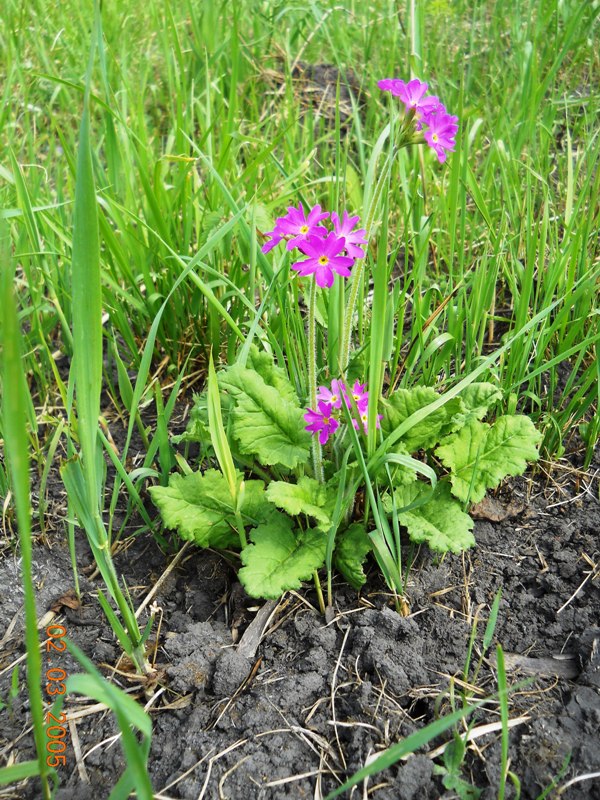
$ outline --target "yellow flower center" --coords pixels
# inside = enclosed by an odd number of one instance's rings
[[[353,394],[353,398],[355,402],[358,402],[360,398],[361,397],[357,394]]]
[[[323,417],[323,421],[324,425],[329,425],[330,423],[330,418],[328,417]]]
[[[319,265],[324,266],[326,266],[329,262],[329,261],[328,257],[323,255],[318,260]]]
[[[331,403],[335,404],[338,400],[338,399],[337,395],[332,395],[331,398]]]
[[[361,420],[365,423],[366,423],[368,419],[368,415],[369,414],[365,413],[361,415]]]
[[[438,135],[434,133],[433,135],[432,133],[432,141],[435,143],[439,142],[438,141]]]
[[[304,234],[308,233],[309,229],[310,228],[306,225],[303,225],[300,229],[300,233],[303,234]]]

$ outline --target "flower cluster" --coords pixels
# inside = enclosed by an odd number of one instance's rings
[[[345,210],[341,219],[336,213],[322,212],[320,205],[316,205],[306,213],[301,203],[296,207],[289,207],[286,215],[277,218],[274,229],[264,235],[270,238],[262,248],[262,253],[267,253],[285,239],[287,250],[298,250],[308,258],[292,263],[292,268],[303,276],[314,274],[317,286],[330,288],[333,284],[336,274],[347,278],[355,260],[365,256],[364,246],[367,242],[364,229],[355,229],[360,221],[359,216],[350,216]],[[320,223],[329,217],[334,229],[332,231]]]
[[[417,79],[413,79],[407,83],[399,79],[383,79],[378,82],[378,87],[383,91],[389,91],[403,102],[410,120],[415,120],[415,130],[423,133],[423,139],[435,152],[440,163],[446,160],[447,152],[453,152],[455,147],[455,136],[458,129],[458,116],[450,115],[437,96],[433,95],[427,95],[428,84]]]
[[[323,446],[341,425],[339,419],[344,417],[340,412],[343,403],[352,413],[355,407],[360,419],[353,418],[352,422],[355,429],[360,430],[360,425],[367,434],[368,406],[369,395],[365,384],[361,384],[357,379],[349,393],[343,381],[333,379],[330,388],[320,385],[317,396],[317,409],[307,409],[304,418],[307,423],[306,430],[319,435],[319,441]],[[378,414],[376,423],[378,428],[382,417]]]

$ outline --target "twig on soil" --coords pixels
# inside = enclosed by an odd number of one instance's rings
[[[208,764],[207,772],[203,786],[197,800],[203,800],[207,790],[212,771],[213,765],[222,757],[248,742],[247,738],[235,742],[209,759]]]
[[[329,627],[337,623],[345,617],[354,614],[358,612],[363,612],[370,609],[366,606],[362,606],[360,607],[351,609],[347,611],[342,612],[338,612],[332,619],[323,626],[323,628]]]
[[[599,570],[600,564],[591,562],[589,558],[586,559],[592,568],[585,578],[575,591],[564,604],[560,607],[556,613],[559,614],[573,601],[581,590],[590,579],[594,579],[600,574]]]
[[[166,579],[180,562],[190,545],[190,542],[186,542],[166,568],[136,611],[135,614],[137,620],[145,608],[152,600]]]
[[[164,787],[162,790],[155,795],[155,800],[172,800],[162,793],[165,792],[190,775],[194,770],[208,759],[214,751],[212,747],[210,751],[183,773]]]
[[[505,661],[507,670],[520,670],[528,674],[539,676],[557,676],[567,680],[576,678],[580,671],[577,666],[575,656],[559,658],[551,657],[541,657],[533,658],[522,655],[518,653],[504,652]],[[495,654],[491,654],[489,661],[496,667]]]
[[[86,784],[91,783],[85,766],[76,724],[74,720],[69,719],[68,724],[78,772],[82,782]]]
[[[335,696],[337,691],[336,684],[337,676],[343,654],[350,631],[347,627],[344,637],[332,676],[331,687],[331,698],[332,720],[331,722],[334,726],[334,730],[340,756],[344,769],[346,770],[347,766],[338,733],[335,708]]]
[[[479,726],[467,732],[466,737],[466,742],[471,742],[489,734],[501,731],[504,724],[500,721]],[[451,741],[450,741],[425,754],[432,760],[443,754]],[[511,729],[530,720],[529,715],[508,720],[507,727]],[[405,756],[403,760],[406,760],[412,756]]]
[[[264,632],[266,628],[276,613],[278,606],[278,601],[269,600],[261,607],[244,633],[237,646],[237,651],[250,660],[254,658]]]
[[[240,760],[224,773],[220,780],[219,779],[218,788],[219,800],[228,800],[223,793],[223,787],[225,782],[230,775],[235,771],[246,761],[251,757],[248,755],[240,759]]]
[[[600,778],[600,772],[594,772],[581,775],[569,780],[559,788],[557,792],[557,796],[561,796],[567,788],[571,786],[584,781],[593,779]]]
[[[221,719],[233,704],[238,697],[248,688],[253,681],[259,669],[262,662],[262,657],[257,659],[250,672],[237,688],[230,698],[228,698],[220,712],[214,721],[209,726],[210,729],[215,728]]]
[[[17,611],[13,617],[6,630],[3,636],[0,640],[0,649],[6,641],[10,638],[18,620],[21,616],[22,610],[21,606]]]
[[[308,772],[273,781],[268,782],[259,784],[262,787],[272,787],[284,785],[308,778],[314,777],[320,773],[320,770],[313,770]]]

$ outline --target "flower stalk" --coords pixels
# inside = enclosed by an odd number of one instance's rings
[[[312,279],[309,299],[308,320],[308,369],[309,393],[311,408],[317,409],[317,358],[316,335],[316,317],[317,283]],[[324,478],[321,445],[318,437],[312,436],[312,449],[314,476],[319,482],[323,482]]]
[[[365,261],[364,257],[356,261],[352,274],[350,293],[344,316],[344,320],[342,333],[340,371],[344,376],[349,364],[353,321],[357,300],[364,271]],[[368,211],[366,223],[366,240],[370,239],[375,216],[386,180],[398,149],[394,148],[388,157],[376,184],[374,193]]]

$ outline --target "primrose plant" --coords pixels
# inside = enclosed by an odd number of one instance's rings
[[[414,544],[425,543],[435,552],[458,552],[474,545],[473,522],[466,510],[506,476],[520,474],[537,456],[540,436],[527,416],[496,414],[492,424],[483,420],[495,411],[503,395],[495,385],[466,378],[442,395],[430,386],[389,389],[383,365],[371,358],[368,386],[352,353],[357,299],[370,251],[386,252],[386,242],[368,244],[394,156],[403,147],[426,143],[441,164],[454,149],[459,122],[421,80],[384,79],[377,85],[401,101],[399,117],[391,129],[392,147],[385,174],[378,179],[368,207],[365,227],[361,227],[359,216],[297,205],[289,207],[265,236],[263,255],[275,250],[293,302],[293,281],[309,296],[303,310],[294,308],[306,320],[307,338],[294,352],[306,352],[306,369],[290,376],[289,336],[276,344],[267,327],[262,350],[247,339],[235,363],[216,372],[211,362],[206,391],[196,399],[188,430],[179,440],[201,442],[204,469],[171,475],[169,486],[150,489],[165,525],[200,546],[239,552],[239,580],[252,597],[275,598],[313,577],[321,607],[325,607],[317,570],[326,565],[329,604],[334,566],[357,590],[365,583],[364,563],[371,551],[402,611],[406,572],[402,559],[402,531]],[[322,349],[335,327],[324,318],[323,302],[336,296],[341,302],[334,375],[326,376]],[[371,327],[371,355],[377,352],[377,332]],[[277,364],[271,350],[279,353]]]

